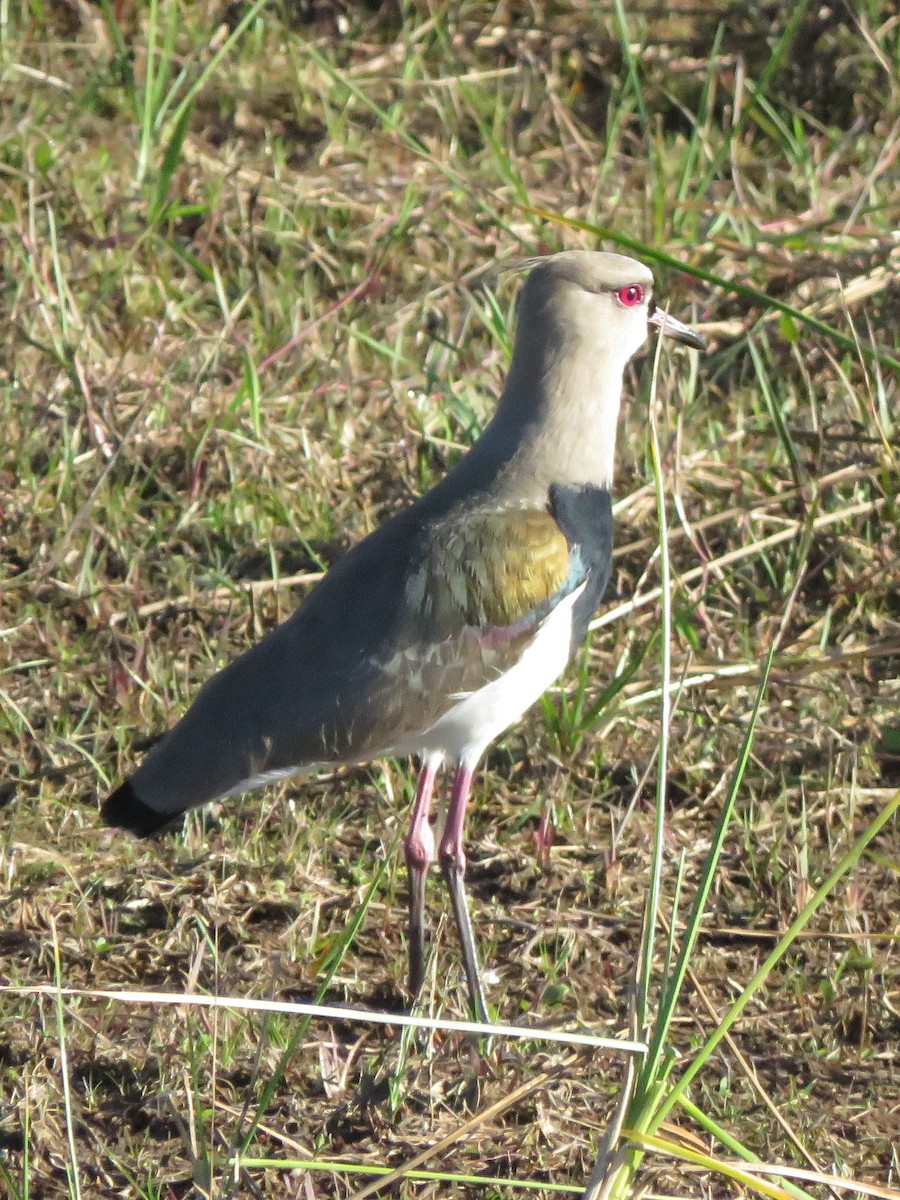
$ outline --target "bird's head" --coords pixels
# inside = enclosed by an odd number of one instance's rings
[[[613,477],[616,429],[625,366],[647,339],[649,325],[657,326],[664,335],[697,348],[704,345],[698,333],[654,307],[652,274],[648,267],[630,257],[604,252],[568,251],[522,263],[529,272],[520,293],[513,358],[501,401],[475,462],[507,463],[502,469],[509,490],[529,488],[537,495],[549,482],[608,487]]]
[[[548,340],[542,350],[566,354],[575,343],[605,354],[624,365],[645,342],[649,326],[656,326],[666,336],[693,347],[704,348],[704,341],[698,333],[656,307],[653,297],[653,275],[647,266],[629,257],[612,253],[585,251],[567,251],[545,257],[526,260],[523,266],[530,270],[519,300],[518,329],[528,337],[541,330]]]

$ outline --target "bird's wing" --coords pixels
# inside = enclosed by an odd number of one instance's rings
[[[533,507],[485,508],[455,512],[428,528],[422,550],[403,581],[403,598],[390,634],[377,654],[364,660],[354,718],[349,727],[353,734],[343,755],[413,744],[416,734],[431,726],[461,699],[490,684],[516,664],[555,608],[583,584],[587,573],[577,546],[570,546],[550,510]],[[342,721],[336,724],[335,757],[340,757]],[[524,697],[523,710],[537,697]]]
[[[104,811],[107,821],[147,833],[183,810],[315,764],[361,761],[392,751],[418,748],[417,735],[430,728],[463,698],[492,683],[517,662],[558,604],[582,586],[584,570],[577,545],[570,546],[551,512],[542,508],[484,508],[458,510],[428,522],[405,516],[383,527],[340,560],[292,617],[207,682],[184,717],[150,753],[133,777],[110,798]],[[524,696],[520,712],[537,697]]]

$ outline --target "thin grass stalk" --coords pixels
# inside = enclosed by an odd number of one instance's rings
[[[647,1051],[646,1043],[632,1038],[610,1037],[552,1028],[477,1022],[442,1018],[424,1017],[344,1006],[299,1002],[258,1000],[240,996],[219,997],[206,994],[144,991],[132,989],[64,988],[60,992],[65,997],[90,997],[133,1004],[162,1005],[189,1008],[221,1008],[236,1012],[280,1013],[307,1018],[424,1029],[444,1032],[453,1031],[462,1033],[600,1049],[628,1055],[643,1056]],[[48,984],[18,985],[0,984],[0,995],[56,996],[56,986]]]
[[[403,1173],[404,1182],[435,1182],[453,1185],[467,1185],[487,1190],[500,1188],[577,1195],[582,1191],[579,1185],[553,1182],[539,1179],[527,1179],[469,1174],[420,1169],[412,1169]],[[393,1168],[365,1163],[348,1163],[338,1160],[241,1157],[239,1165],[243,1168],[271,1169],[285,1171],[327,1172],[340,1176],[358,1175],[376,1177],[380,1180],[393,1172]]]
[[[55,915],[51,913],[50,918],[54,960],[55,1006],[60,1058],[60,1067],[66,1127],[66,1136],[69,1155],[69,1160],[66,1164],[66,1172],[70,1194],[76,1200],[81,1200],[80,1175],[75,1137],[75,1123],[69,1077],[63,996],[61,957]]]
[[[674,216],[681,219],[682,207],[687,198],[689,185],[696,164],[701,152],[702,127],[709,121],[711,110],[711,101],[713,85],[719,67],[719,55],[725,31],[725,22],[719,22],[709,52],[709,65],[705,75],[697,110],[697,119],[694,124],[691,137],[688,143],[675,190],[676,207]],[[691,234],[696,237],[698,214],[701,210],[699,206],[697,210],[691,213]],[[705,200],[708,184],[703,189],[702,194]]]
[[[652,373],[649,408],[650,424],[650,447],[655,489],[660,556],[661,600],[661,634],[660,655],[661,685],[656,798],[651,872],[645,916],[641,966],[637,983],[637,996],[639,1027],[643,1035],[647,1029],[647,1017],[661,885],[665,830],[666,785],[671,713],[671,583],[665,486],[656,412],[659,369],[663,338],[657,340]]]
[[[772,391],[759,348],[754,337],[748,333],[747,343],[760,392],[780,443],[788,460],[795,487],[801,492],[803,487],[803,473],[798,456],[779,405],[772,393]]]
[[[793,1200],[793,1195],[782,1186],[758,1179],[744,1171],[740,1165],[727,1162],[657,1135],[634,1131],[632,1135],[645,1150],[663,1153],[726,1178],[773,1200]]]
[[[614,1171],[614,1165],[620,1161],[621,1152],[618,1146],[637,1076],[634,1059],[628,1059],[619,1098],[612,1116],[608,1122],[600,1145],[598,1149],[591,1175],[584,1190],[582,1200],[598,1200],[607,1190]]]
[[[206,1134],[208,1149],[207,1158],[210,1177],[210,1191],[215,1192],[216,1148],[217,1136],[221,1136],[217,1127],[217,1107],[216,1098],[218,1087],[220,1047],[220,1026],[221,1012],[217,1009],[212,1013],[209,1053],[210,1064],[209,1068],[210,1080],[209,1084],[210,1098],[208,1118],[209,1128]],[[214,990],[218,993],[220,973],[219,927],[216,926],[213,937]]]
[[[5,1166],[2,1160],[0,1160],[0,1182],[3,1182],[7,1187],[10,1200],[25,1200],[27,1193],[23,1193],[17,1186],[10,1173]]]
[[[155,88],[156,54],[156,45],[158,22],[158,0],[150,0],[148,19],[148,37],[146,49],[145,74],[143,96],[140,106],[141,133],[136,178],[138,185],[142,184],[149,168],[154,122],[154,110],[153,99]]]
[[[157,60],[155,70],[155,83],[151,104],[151,133],[158,138],[164,125],[167,112],[185,79],[194,54],[188,54],[177,73],[173,75],[173,61],[175,57],[175,40],[179,25],[178,19],[174,19],[171,10],[172,6],[171,2],[162,42],[157,52]]]
[[[846,1179],[825,1172],[789,1166],[785,1167],[757,1161],[743,1164],[720,1159],[671,1140],[653,1135],[635,1134],[647,1147],[672,1158],[693,1164],[742,1184],[747,1189],[766,1196],[777,1198],[799,1196],[814,1200],[811,1194],[789,1182],[773,1183],[763,1177],[770,1174],[777,1175],[783,1170],[789,1177],[825,1186],[832,1192],[843,1189],[884,1200],[900,1200],[900,1190],[852,1179]]]
[[[641,87],[638,69],[638,57],[632,51],[630,38],[623,0],[614,0],[614,18],[621,45],[627,80],[630,85],[640,119],[641,129],[645,137],[650,118]],[[652,154],[652,144],[648,140],[644,143]]]
[[[666,992],[666,984],[671,976],[673,964],[676,960],[676,932],[679,919],[687,865],[687,855],[683,846],[679,858],[673,891],[672,910],[668,925],[663,965],[659,1000],[661,1009]],[[658,1025],[661,1014],[661,1010],[657,1016],[656,1026]]]
[[[26,1086],[24,1098],[24,1111],[22,1119],[22,1166],[20,1178],[22,1184],[21,1189],[13,1179],[2,1158],[0,1158],[0,1181],[4,1182],[8,1189],[10,1200],[30,1200],[31,1192],[30,1180],[31,1174],[31,1135],[32,1129],[30,1100],[32,1095]]]
[[[786,1167],[780,1165],[776,1167],[765,1163],[753,1163],[745,1165],[744,1170],[752,1176],[783,1172],[786,1177],[816,1183],[828,1188],[835,1195],[839,1197],[842,1191],[851,1191],[860,1195],[875,1197],[881,1200],[900,1200],[900,1189],[869,1183],[859,1179],[847,1178],[807,1168],[790,1166]]]
[[[661,583],[660,712],[660,729],[657,754],[657,781],[651,870],[635,984],[636,1027],[642,1037],[647,1035],[649,1021],[648,1016],[656,931],[658,923],[664,848],[667,769],[671,712],[671,585],[665,483],[659,439],[656,405],[663,338],[659,337],[656,344],[651,381],[649,406],[651,459],[656,501]],[[642,1152],[624,1146],[607,1160],[612,1139],[608,1130],[584,1194],[585,1200],[597,1200],[601,1197],[621,1195],[636,1171]],[[630,1093],[640,1079],[646,1079],[646,1065],[637,1076],[632,1069],[626,1075],[626,1090],[617,1110],[619,1120],[625,1120],[633,1110],[634,1096]]]
[[[264,8],[269,4],[270,0],[255,0],[246,11],[228,36],[213,54],[195,81],[187,90],[184,96],[170,118],[171,127],[177,126],[193,104],[195,98],[222,61],[242,37],[247,28],[254,22]]]

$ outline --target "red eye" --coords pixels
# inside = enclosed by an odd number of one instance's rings
[[[644,288],[640,285],[634,284],[620,288],[615,294],[619,303],[628,308],[637,306],[643,302],[644,298]]]

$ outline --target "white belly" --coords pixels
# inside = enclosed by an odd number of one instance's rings
[[[471,762],[480,755],[489,743],[519,718],[561,674],[568,662],[571,646],[572,610],[584,588],[584,584],[558,604],[539,629],[535,637],[516,664],[496,680],[474,692],[461,695],[457,703],[425,731],[391,748],[390,754],[414,753],[423,756],[437,753],[457,762],[465,755]]]

